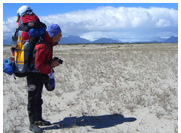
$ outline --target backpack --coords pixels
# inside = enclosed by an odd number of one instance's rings
[[[22,14],[24,15],[20,16],[18,24],[18,28],[16,30],[14,34],[14,36],[12,36],[12,40],[13,42],[17,42],[18,38],[18,36],[21,36],[23,41],[31,39],[29,38],[32,37],[42,37],[46,31],[46,27],[47,28],[45,24],[41,22],[37,16],[32,12],[31,12],[27,14]]]
[[[49,48],[47,43],[41,37],[39,38],[31,38],[23,43],[21,40],[23,38],[19,37],[14,54],[13,71],[15,76],[20,77],[26,77],[29,72],[39,72],[36,68],[36,45],[42,43],[40,44],[45,44],[47,48],[47,49],[49,53]]]
[[[16,30],[14,36],[12,37],[12,41],[17,41],[16,47],[12,50],[14,56],[13,71],[15,76],[20,77],[26,77],[29,71],[31,63],[31,58],[33,57],[34,51],[35,46],[42,41],[44,36],[46,32],[46,25],[39,20],[37,16],[33,13],[29,14],[23,14],[23,16],[21,16],[19,22],[18,21],[19,26]],[[25,35],[28,34],[28,37],[31,39],[25,40],[23,38],[23,31]],[[47,45],[46,43],[43,44]]]

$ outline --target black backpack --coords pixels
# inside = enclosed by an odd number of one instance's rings
[[[14,60],[13,67],[14,75],[17,77],[26,77],[29,72],[33,69],[35,70],[35,68],[36,68],[32,62],[33,61],[35,62],[36,53],[36,49],[35,46],[40,43],[42,43],[46,45],[48,49],[49,52],[49,48],[47,43],[42,40],[44,39],[40,38],[32,38],[27,41],[23,43],[22,41],[19,41],[17,44],[14,54]]]
[[[22,21],[19,23],[19,27],[16,29],[14,36],[12,37],[12,41],[14,41],[15,42],[16,41],[17,43],[15,48],[12,48],[12,51],[14,56],[13,71],[14,71],[15,76],[17,76],[17,77],[24,77],[27,76],[28,73],[29,71],[29,68],[31,64],[31,59],[33,57],[34,49],[35,48],[36,44],[40,43],[43,40],[43,38],[46,32],[46,25],[44,23],[41,22],[40,21],[35,14],[24,14],[23,16],[21,16],[22,18],[21,19]],[[19,32],[28,32],[29,37],[32,37],[30,39],[25,41],[23,40],[21,35],[18,35]],[[35,15],[35,16],[29,16],[29,15]],[[30,17],[26,20],[26,17]],[[34,18],[31,20],[29,18]],[[23,20],[26,20],[26,21],[23,22]],[[46,43],[43,43],[47,45]],[[29,21],[28,23],[27,20]]]

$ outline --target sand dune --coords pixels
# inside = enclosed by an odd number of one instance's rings
[[[178,133],[178,48],[178,44],[137,44],[111,45],[84,45],[66,45],[56,46],[54,49],[54,55],[63,59],[64,63],[57,68],[55,68],[56,88],[53,92],[48,92],[44,87],[43,96],[44,103],[43,106],[43,118],[49,120],[55,125],[48,127],[42,127],[45,133],[57,133],[61,132],[70,133],[83,133],[87,132],[100,133],[169,133]],[[25,133],[29,133],[29,122],[27,114],[27,90],[23,88],[26,84],[26,78],[15,78],[3,73],[3,130],[6,133],[16,132]],[[9,47],[3,47],[3,58],[9,57],[11,55]]]

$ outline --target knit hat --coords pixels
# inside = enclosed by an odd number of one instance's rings
[[[54,37],[55,36],[60,32],[61,32],[61,28],[56,24],[52,24],[50,25],[49,25],[47,30],[49,34],[50,37]]]

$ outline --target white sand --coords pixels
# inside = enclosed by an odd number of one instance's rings
[[[178,48],[178,44],[142,44],[108,45],[95,45],[69,45],[56,46],[54,49],[54,55],[63,59],[64,60],[64,64],[55,69],[56,85],[56,89],[52,92],[48,92],[44,87],[43,96],[44,103],[43,106],[43,118],[50,121],[55,124],[51,127],[44,128],[44,133],[57,133],[61,132],[70,133],[83,133],[87,132],[102,133],[177,133],[178,131]],[[29,122],[27,114],[27,91],[23,88],[26,84],[26,78],[18,78],[14,81],[14,77],[3,73],[3,98],[4,102],[3,109],[3,129],[5,133],[16,132],[25,133],[29,133]],[[4,58],[8,57],[11,55],[8,47],[4,47],[3,52]]]

